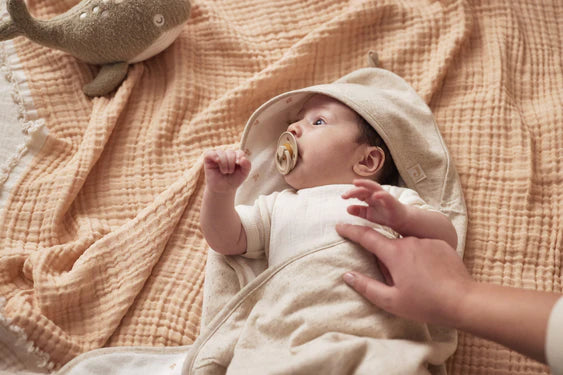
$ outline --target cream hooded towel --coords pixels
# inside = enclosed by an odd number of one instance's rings
[[[210,250],[207,266],[201,333],[193,345],[181,348],[104,350],[78,357],[62,369],[63,374],[104,374],[107,368],[116,371],[114,363],[125,368],[119,374],[145,373],[149,367],[152,373],[209,374],[429,374],[446,374],[444,362],[456,350],[457,340],[455,331],[416,323],[397,318],[373,306],[343,283],[341,275],[348,270],[355,270],[375,277],[373,258],[368,252],[343,239],[327,246],[308,250],[268,269],[265,259],[251,259],[240,256],[227,257]],[[463,256],[467,219],[460,183],[452,162],[429,108],[404,80],[391,72],[377,68],[365,68],[351,73],[331,84],[315,86],[282,94],[265,103],[250,117],[242,138],[241,146],[252,163],[251,174],[237,192],[236,204],[251,205],[260,194],[265,195],[288,188],[275,166],[274,157],[278,137],[287,127],[287,121],[311,94],[320,93],[336,98],[356,111],[376,129],[388,146],[405,186],[417,191],[424,200],[451,218],[458,234],[458,253]],[[183,362],[180,372],[178,360]]]

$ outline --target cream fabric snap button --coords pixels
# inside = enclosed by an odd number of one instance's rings
[[[276,166],[279,172],[283,175],[288,174],[295,166],[297,162],[298,156],[298,149],[296,140],[293,134],[289,132],[285,132],[280,135],[277,143],[276,154],[275,156]]]

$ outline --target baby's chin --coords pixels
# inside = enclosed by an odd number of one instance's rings
[[[290,177],[291,171],[290,173],[283,176],[284,179],[286,183],[287,184],[292,188],[298,190],[302,188],[298,187],[301,185],[297,183],[296,182],[291,176]]]
[[[322,183],[318,183],[318,181],[312,181],[304,178],[294,171],[291,172],[283,176],[286,183],[291,187],[296,190],[298,190],[315,187],[323,185]]]
[[[302,178],[301,180],[295,171],[296,170],[294,170],[283,176],[284,179],[287,184],[291,187],[296,190],[305,189],[303,188],[312,187],[307,185],[305,180],[304,182]]]
[[[287,174],[283,176],[284,180],[289,186],[296,190],[298,190],[320,186],[338,184],[353,184],[353,180],[356,178],[362,178],[359,176],[328,176],[312,178],[306,178],[310,175],[304,175],[302,170],[298,170],[294,169]]]

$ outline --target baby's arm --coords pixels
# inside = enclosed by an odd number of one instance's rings
[[[204,164],[206,183],[200,215],[201,228],[205,238],[212,249],[226,255],[245,254],[247,246],[246,235],[240,219],[234,207],[234,200],[237,189],[248,176],[251,166],[250,162],[241,150],[215,150],[206,152],[204,156]]]
[[[394,197],[386,191],[377,183],[373,181],[364,179],[353,180],[356,187],[342,195],[343,199],[356,198],[366,202],[369,206],[352,205],[348,207],[348,212],[351,214],[391,228],[405,237],[410,236],[421,238],[427,238],[440,239],[445,241],[455,249],[457,245],[457,235],[454,227],[450,220],[444,215],[438,212],[422,209],[415,206],[406,205],[400,202]]]

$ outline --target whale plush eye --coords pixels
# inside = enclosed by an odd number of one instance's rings
[[[160,14],[156,14],[153,19],[154,24],[159,27],[163,26],[165,22],[165,20],[164,16]]]

